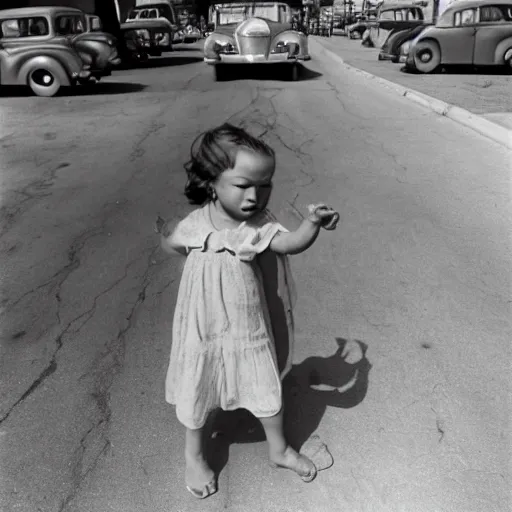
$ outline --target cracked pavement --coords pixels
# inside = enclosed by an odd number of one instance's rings
[[[507,512],[510,507],[509,471],[510,451],[510,223],[509,196],[511,153],[480,136],[315,57],[303,68],[299,82],[289,83],[271,75],[260,81],[254,74],[216,84],[193,46],[139,70],[121,70],[93,89],[50,99],[0,95],[0,252],[2,261],[0,300],[0,508],[1,512],[187,512],[191,511],[356,512]],[[297,387],[290,406],[294,438],[302,440],[316,432],[329,447],[336,463],[307,486],[293,475],[268,468],[265,444],[256,438],[231,444],[219,478],[219,493],[205,502],[194,500],[184,489],[182,452],[184,433],[164,398],[163,385],[169,352],[173,307],[179,281],[179,268],[160,251],[153,227],[156,217],[183,217],[190,208],[182,193],[185,180],[183,168],[192,141],[203,129],[227,121],[242,125],[272,144],[279,160],[270,208],[292,230],[313,202],[327,202],[340,212],[342,221],[334,233],[323,233],[312,249],[291,259],[297,286],[295,378],[309,380],[312,367],[320,385],[349,389],[338,396]],[[338,348],[336,339],[359,340],[367,347],[367,382],[355,382],[347,364],[326,365]]]

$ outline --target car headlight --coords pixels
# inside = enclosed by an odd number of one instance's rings
[[[215,49],[216,53],[229,54],[238,53],[238,52],[235,46],[231,42],[221,41],[216,41],[214,47],[214,51]]]
[[[209,58],[214,58],[221,54],[237,54],[238,52],[233,40],[221,38],[210,37],[206,40],[204,50],[205,56]]]
[[[402,55],[406,55],[409,53],[411,45],[411,41],[407,41],[400,46],[400,54]]]
[[[272,53],[287,53],[292,56],[294,56],[298,54],[300,49],[299,44],[295,42],[291,42],[279,41],[277,43],[272,51]]]

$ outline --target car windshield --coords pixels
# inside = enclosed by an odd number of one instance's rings
[[[144,19],[150,19],[165,18],[165,12],[163,8],[159,7],[152,7],[150,8],[137,8],[132,10],[129,14],[127,20]]]
[[[284,4],[264,3],[252,3],[248,4],[215,5],[216,17],[216,25],[225,25],[231,23],[238,23],[252,17],[257,17],[264,18],[271,21],[284,23],[289,21],[288,5]]]
[[[73,35],[80,34],[85,32],[85,21],[83,17],[79,15],[61,15],[56,18],[55,23],[55,30],[57,34],[62,35]]]
[[[44,36],[49,34],[49,26],[45,17],[33,17],[31,18],[27,18],[11,19],[2,21],[0,25],[0,37],[7,38],[14,38],[31,37]]]

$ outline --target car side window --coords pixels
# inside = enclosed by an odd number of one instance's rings
[[[476,9],[465,9],[455,13],[454,22],[454,26],[463,26],[472,25],[476,23]]]
[[[48,35],[49,33],[49,26],[45,17],[35,17],[33,18],[25,18],[6,20],[3,21],[0,26],[0,32],[2,33],[4,38],[11,38],[34,37]]]
[[[83,23],[81,17],[77,16],[67,15],[57,16],[55,23],[55,29],[57,34],[66,36],[69,35],[81,34],[85,31]]]
[[[502,11],[498,7],[494,6],[484,6],[480,8],[480,22],[504,22],[505,20]]]

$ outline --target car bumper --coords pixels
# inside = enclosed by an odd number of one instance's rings
[[[247,64],[256,63],[261,64],[284,63],[294,63],[300,60],[309,60],[311,56],[290,56],[286,53],[276,53],[267,55],[263,54],[259,55],[220,54],[218,59],[206,58],[205,56],[204,61],[208,64],[212,65],[219,64]]]
[[[396,57],[392,54],[384,52],[380,52],[379,55],[380,60],[387,60],[391,61]]]

